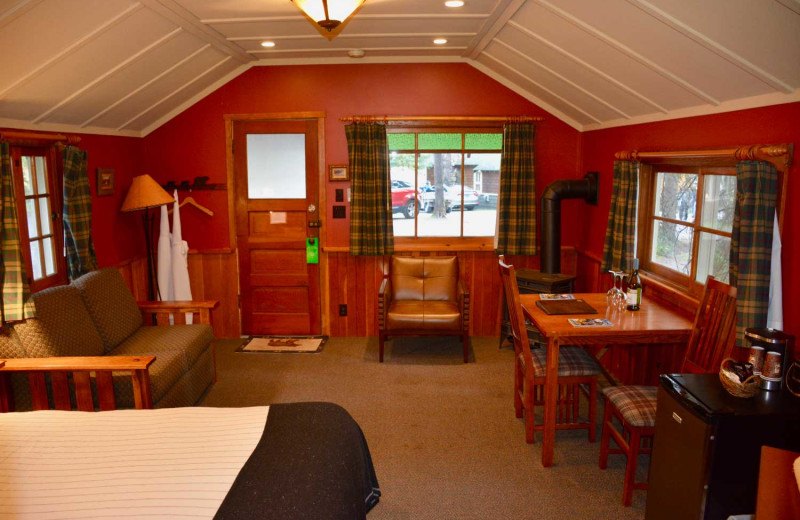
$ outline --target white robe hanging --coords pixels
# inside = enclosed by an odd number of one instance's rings
[[[782,245],[778,223],[778,218],[776,213],[774,224],[771,265],[771,271],[769,293],[769,303],[767,321],[767,327],[780,330],[783,330],[784,325],[782,303],[782,282],[781,249]]]
[[[167,205],[161,206],[160,229],[157,252],[157,271],[158,299],[161,301],[169,301],[173,300],[172,259],[172,244],[171,235],[169,229],[169,222]]]
[[[182,233],[177,189],[174,193],[173,227],[172,232],[172,262],[173,296],[175,301],[187,301],[192,299],[188,268],[188,243],[182,240]],[[190,313],[186,313],[186,323],[190,325],[193,321],[193,315]]]

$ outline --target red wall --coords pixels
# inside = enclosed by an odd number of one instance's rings
[[[138,138],[118,137],[92,135],[83,135],[78,147],[88,152],[88,174],[92,192],[93,218],[92,223],[93,241],[98,262],[101,267],[116,265],[138,256],[144,256],[145,245],[140,212],[122,213],[119,210],[134,176],[149,172],[144,169],[143,150],[143,140]],[[96,168],[113,168],[115,175],[115,187],[113,195],[100,197],[96,195]]]
[[[623,150],[676,150],[729,147],[753,144],[795,143],[800,146],[800,102],[721,114],[615,128],[583,133],[583,165],[581,170],[600,172],[599,206],[582,208],[584,220],[589,224],[578,229],[578,243],[591,252],[601,254],[610,202],[613,171],[614,153]],[[786,331],[800,338],[800,303],[795,296],[800,292],[800,273],[793,264],[800,256],[800,241],[795,239],[800,231],[800,206],[796,203],[800,198],[800,169],[796,153],[794,163],[788,171],[787,206],[785,211],[782,247],[784,318]]]
[[[470,66],[462,64],[357,64],[341,65],[255,67],[217,90],[145,138],[148,168],[159,181],[190,180],[199,175],[209,175],[211,182],[226,183],[224,114],[239,114],[312,111],[325,111],[325,164],[346,164],[348,160],[344,126],[339,117],[356,115],[543,115],[547,120],[537,124],[536,161],[539,194],[555,178],[578,176],[580,135],[577,131]],[[198,212],[185,211],[181,213],[185,238],[193,249],[215,249],[229,247],[226,194],[221,192],[193,192],[196,200],[215,211],[215,216],[210,218]],[[338,182],[328,184],[328,246],[346,246],[349,242],[349,220],[331,220],[330,201],[334,200],[333,189],[348,186]]]

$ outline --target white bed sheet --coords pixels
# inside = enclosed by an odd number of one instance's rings
[[[0,518],[28,519],[127,518],[199,519],[213,517],[241,468],[253,452],[264,430],[269,407],[244,408],[183,408],[148,410],[121,410],[105,412],[45,411],[0,414]]]

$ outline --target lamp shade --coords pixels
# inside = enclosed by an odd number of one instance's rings
[[[347,20],[363,4],[365,0],[292,0],[299,9],[309,18],[328,31],[331,31]]]
[[[174,202],[174,198],[167,193],[151,176],[145,174],[134,178],[122,206],[121,211],[128,212],[164,205]]]

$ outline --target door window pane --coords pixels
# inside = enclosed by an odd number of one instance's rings
[[[730,238],[701,231],[698,252],[696,282],[705,283],[708,275],[712,275],[716,280],[728,283],[729,277],[729,270]]]
[[[47,235],[51,234],[50,210],[49,209],[49,197],[43,197],[39,199],[39,210],[41,218],[42,231],[42,235]]]
[[[54,244],[52,238],[47,238],[42,241],[43,247],[43,251],[45,263],[45,275],[48,276],[55,274],[55,267]]]
[[[38,194],[47,194],[46,169],[45,164],[44,157],[40,156],[34,156],[34,163],[36,171],[37,185],[37,190]]]
[[[42,267],[40,251],[40,241],[31,241],[30,243],[31,259],[33,271],[33,279],[37,280],[42,278]]]
[[[306,192],[305,134],[247,134],[247,145],[248,193],[249,199],[305,199]]]
[[[712,175],[705,175],[704,180],[704,190],[702,210],[702,226],[709,228],[728,232],[732,231],[736,193],[736,177],[732,176]]]
[[[23,156],[21,159],[21,164],[23,176],[24,194],[27,196],[34,195],[33,178],[31,168],[31,157]]]
[[[668,268],[686,275],[690,274],[691,268],[693,233],[693,228],[672,223],[655,220],[654,238],[652,243],[651,260],[656,263]]]
[[[657,178],[656,192],[655,215],[666,218],[688,222],[694,222],[696,210],[697,190],[697,175],[689,173],[669,173],[659,172]]]
[[[35,199],[26,199],[25,203],[26,209],[27,220],[28,230],[28,234],[29,238],[37,237],[40,236],[36,216]]]

